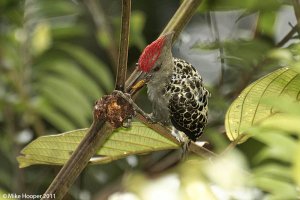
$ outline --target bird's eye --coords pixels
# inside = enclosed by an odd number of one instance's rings
[[[161,67],[161,64],[157,65],[153,70],[155,72],[159,71]]]

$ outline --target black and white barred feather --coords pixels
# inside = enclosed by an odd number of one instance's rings
[[[203,132],[203,130],[207,124],[208,110],[208,98],[211,94],[205,88],[202,83],[202,78],[191,64],[181,59],[173,58],[174,63],[174,67],[172,75],[170,79],[167,83],[165,87],[165,91],[164,96],[168,96],[169,102],[168,106],[169,110],[169,117],[173,126],[178,130],[184,132],[188,138],[194,141],[198,139]]]

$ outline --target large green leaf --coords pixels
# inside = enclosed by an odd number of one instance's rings
[[[64,113],[81,126],[86,126],[88,123],[87,119],[91,112],[91,106],[89,101],[87,97],[76,87],[69,82],[56,76],[47,76],[39,83],[38,90],[43,96],[45,98],[49,101],[49,105],[57,108]]]
[[[279,160],[285,162],[292,162],[293,158],[289,155],[293,155],[296,151],[297,143],[294,138],[287,136],[289,135],[282,134],[282,132],[269,131],[265,130],[262,134],[258,134],[260,133],[255,134],[255,139],[267,145],[267,147],[261,150],[255,155],[254,160],[256,162],[260,162],[266,159],[270,159],[271,158]]]
[[[254,174],[254,176],[268,176],[283,180],[290,180],[292,176],[292,173],[290,169],[290,166],[283,165],[279,165],[276,163],[267,163],[269,164],[264,164],[259,166],[255,168],[253,172]]]
[[[49,122],[53,124],[60,130],[71,130],[75,128],[75,126],[66,116],[61,113],[55,108],[52,106],[50,106],[46,99],[41,99],[38,101],[38,105],[36,111],[42,116]]]
[[[174,149],[179,148],[179,145],[171,141],[139,122],[133,122],[131,128],[119,128],[111,135],[97,153],[97,159],[91,159],[91,162],[104,163],[114,160],[126,157],[127,155],[146,153],[167,149]],[[62,165],[70,158],[70,152],[74,151],[87,132],[88,129],[80,129],[56,135],[42,136],[32,142],[21,151],[22,155],[17,158],[19,163],[20,167],[25,167],[36,164]]]
[[[300,94],[300,76],[298,72],[292,69],[286,68],[282,68],[275,71],[256,81],[243,90],[239,96],[231,105],[227,111],[226,115],[225,122],[226,133],[230,140],[234,141],[238,140],[238,143],[242,143],[248,138],[247,131],[252,125],[258,124],[269,118],[270,116],[274,116],[277,112],[272,105],[264,103],[265,99],[284,97],[291,99],[295,101],[299,101],[300,99],[299,92]]]
[[[256,177],[253,179],[255,183],[255,185],[267,192],[271,193],[268,199],[297,199],[298,193],[296,187],[291,183],[283,181],[276,179],[275,180],[273,176],[259,176],[261,177]]]
[[[294,161],[293,171],[293,175],[294,179],[298,186],[299,189],[300,185],[300,161],[299,157],[300,151],[300,142],[298,142],[298,145],[297,150],[293,157]]]
[[[87,95],[92,99],[94,100],[104,95],[104,92],[102,88],[98,86],[98,83],[90,77],[88,73],[87,73],[79,67],[77,63],[70,59],[58,57],[51,56],[51,60],[47,58],[47,61],[43,61],[43,62],[39,68],[40,68],[36,74],[37,78],[42,80],[38,81],[42,81],[43,78],[49,76],[49,74],[56,76],[58,75],[60,79],[63,79],[75,86],[77,88],[81,90],[81,92]]]
[[[60,44],[59,47],[61,49],[69,54],[81,64],[85,67],[85,69],[89,71],[101,84],[107,91],[111,91],[113,88],[113,82],[114,80],[107,66],[93,55],[91,53],[80,47],[75,45],[64,43],[66,44]]]

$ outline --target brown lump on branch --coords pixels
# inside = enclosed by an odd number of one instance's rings
[[[111,94],[113,95],[108,95],[104,96],[99,100],[96,103],[94,109],[94,120],[101,120],[106,119],[113,127],[117,128],[121,126],[126,119],[131,118],[134,114],[134,110],[132,105],[122,97],[115,93]]]

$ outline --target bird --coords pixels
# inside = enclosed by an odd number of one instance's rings
[[[208,99],[210,96],[210,92],[204,87],[202,77],[192,65],[185,60],[173,57],[172,52],[172,41],[174,32],[170,32],[160,37],[147,46],[143,51],[138,60],[137,66],[139,71],[143,73],[147,80],[147,92],[149,100],[152,102],[153,110],[149,117],[155,122],[161,122],[162,124],[172,126],[176,132],[175,135],[178,140],[187,144],[191,141],[196,141],[202,134],[207,123],[208,117]],[[183,133],[180,138],[178,133]]]

